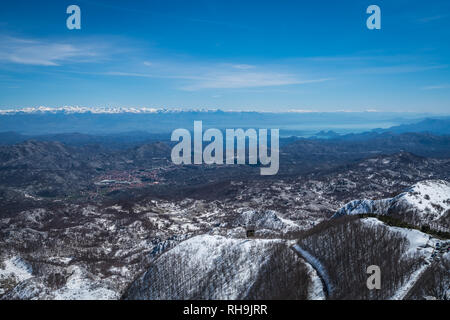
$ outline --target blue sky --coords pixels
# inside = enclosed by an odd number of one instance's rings
[[[220,108],[226,110],[282,111],[295,110],[331,111],[343,110],[356,111],[373,110],[384,111],[450,113],[450,2],[446,0],[413,1],[409,0],[273,1],[227,0],[137,1],[93,0],[63,1],[15,1],[2,2],[0,14],[0,107],[6,109],[44,105],[49,106],[75,105],[92,107],[125,106],[196,108]],[[366,9],[371,3],[381,7],[382,30],[367,30],[366,25]],[[66,25],[66,7],[75,3],[81,7],[81,30],[67,30]]]

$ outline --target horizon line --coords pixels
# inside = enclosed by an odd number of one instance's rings
[[[306,109],[288,109],[283,111],[261,110],[254,108],[231,109],[221,108],[197,107],[146,107],[142,106],[138,107],[132,106],[89,107],[74,105],[75,106],[64,105],[66,106],[49,107],[41,105],[34,107],[0,107],[0,115],[19,113],[50,113],[54,112],[79,113],[110,114],[126,113],[147,114],[166,112],[169,113],[196,112],[206,112],[243,113],[262,113],[285,114],[290,114],[295,113],[299,114],[318,113],[375,113],[398,114],[413,114],[450,116],[450,113],[436,112],[430,111],[426,112],[410,111],[386,111],[374,109],[353,110],[351,109],[324,110]]]

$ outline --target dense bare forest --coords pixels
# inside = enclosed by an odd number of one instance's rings
[[[146,273],[141,277],[126,291],[124,298],[129,299],[257,299],[307,299],[310,282],[308,270],[304,264],[284,242],[273,240],[257,240],[251,241],[243,239],[227,240],[220,238],[199,236],[200,241],[217,242],[207,248],[199,248],[197,240],[191,239],[164,254],[154,262]],[[201,253],[202,259],[191,255],[196,252],[199,256],[198,251],[206,251]]]
[[[319,260],[326,269],[332,283],[333,290],[330,294],[330,299],[389,299],[395,292],[422,263],[421,259],[416,255],[408,254],[408,240],[399,233],[393,232],[383,225],[374,225],[365,223],[356,217],[345,217],[332,221],[323,222],[307,232],[299,239],[298,244]],[[382,271],[382,290],[368,290],[366,286],[367,275],[366,268],[371,265],[378,265]]]
[[[443,300],[449,300],[450,298],[449,294],[450,280],[450,259],[446,258],[435,262],[427,269],[419,280],[411,290],[410,295],[406,298],[412,299],[416,299],[420,300],[424,298],[427,298]]]

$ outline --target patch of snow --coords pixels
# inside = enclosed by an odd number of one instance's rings
[[[439,218],[448,210],[450,210],[450,183],[443,180],[426,180],[413,185],[408,191],[398,196],[398,202],[407,204],[416,208],[418,212],[430,214],[435,218]]]
[[[5,278],[14,277],[17,283],[33,277],[32,273],[32,269],[31,265],[21,258],[17,256],[15,256],[3,261],[3,265],[4,269],[0,268],[0,279]]]
[[[389,300],[401,300],[405,298],[410,290],[431,264],[431,255],[434,249],[435,244],[438,240],[424,233],[414,229],[409,229],[390,226],[387,225],[375,218],[366,218],[360,220],[364,223],[374,225],[374,224],[383,225],[392,231],[401,233],[405,237],[406,237],[409,243],[409,247],[405,254],[413,255],[413,254],[417,253],[424,257],[426,262],[410,275],[410,277],[396,292]]]
[[[243,212],[237,221],[240,225],[248,226],[252,226],[258,229],[268,229],[287,232],[288,231],[292,231],[299,230],[301,227],[294,222],[290,220],[278,216],[276,211],[270,210],[260,211],[252,210],[247,210]]]
[[[266,239],[235,239],[222,236],[205,234],[193,237],[181,243],[158,258],[155,263],[170,274],[169,282],[174,284],[174,288],[167,290],[166,285],[162,291],[157,283],[151,283],[153,274],[152,268],[132,285],[130,299],[182,299],[195,296],[196,290],[204,282],[204,278],[224,266],[226,270],[225,274],[221,272],[214,274],[214,285],[222,290],[214,290],[207,299],[239,299],[246,296],[257,278],[261,267],[268,261],[274,244],[279,243],[285,244],[285,241],[277,239],[272,240]],[[180,261],[182,268],[182,272],[172,269],[171,260]],[[165,274],[157,277],[164,283]]]
[[[311,286],[309,289],[307,300],[326,300],[325,292],[324,291],[322,282],[317,272],[312,266],[311,264],[305,261],[305,264],[308,270],[308,273],[310,277],[311,281]]]
[[[399,288],[396,292],[389,300],[402,300],[405,298],[409,291],[420,278],[430,265],[424,264],[410,276],[410,278],[403,286]]]
[[[68,279],[64,287],[53,292],[55,300],[115,300],[119,298],[119,293],[107,288],[96,282],[91,280],[85,270],[77,266],[70,266],[67,271],[72,273]]]
[[[386,225],[381,221],[375,218],[365,218],[360,220],[364,223],[369,224],[383,225],[388,228],[392,231],[400,233],[405,237],[406,237],[409,243],[409,248],[406,254],[422,253],[422,255],[426,257],[430,257],[432,253],[434,244],[437,240],[427,234],[415,229],[410,229],[391,226]]]
[[[450,213],[450,183],[443,180],[425,180],[415,184],[406,191],[393,198],[389,198],[377,200],[363,199],[350,201],[334,213],[333,218],[345,215],[360,214],[368,214],[368,213],[385,215],[393,211],[405,214],[415,214],[425,222],[437,220]]]
[[[311,264],[323,281],[326,287],[329,294],[331,294],[333,290],[333,287],[331,281],[325,268],[318,259],[302,248],[297,244],[296,244],[292,247],[310,264]]]

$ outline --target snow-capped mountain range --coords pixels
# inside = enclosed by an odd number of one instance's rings
[[[40,106],[36,107],[28,107],[16,109],[10,109],[0,110],[0,115],[27,114],[54,113],[52,114],[61,113],[69,114],[78,113],[107,114],[133,113],[135,114],[158,113],[174,113],[186,111],[197,112],[214,112],[218,109],[190,109],[170,108],[138,107],[96,107],[74,106],[48,107],[46,106]]]

